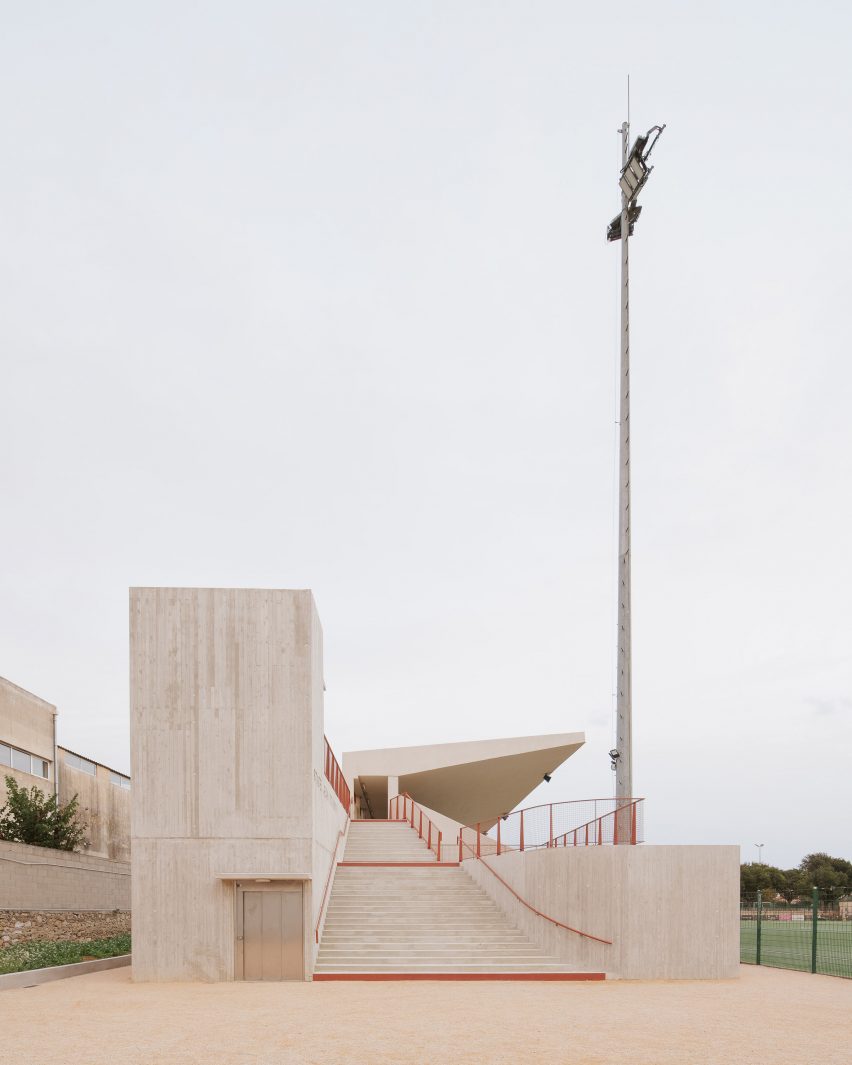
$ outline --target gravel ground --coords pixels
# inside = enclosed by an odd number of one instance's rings
[[[852,981],[763,968],[743,967],[740,980],[703,982],[507,983],[132,984],[128,968],[78,977],[34,988],[0,991],[0,1057],[5,1065],[230,1065],[524,1065],[770,1065],[848,1065],[852,1058]]]

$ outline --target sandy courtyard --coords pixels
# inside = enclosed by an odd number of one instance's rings
[[[848,1065],[852,1058],[852,981],[745,966],[739,981],[700,982],[514,983],[460,983],[133,985],[128,969],[111,970],[32,988],[0,992],[0,1059],[6,1065],[336,1065],[420,1065],[430,1063],[636,1065]]]

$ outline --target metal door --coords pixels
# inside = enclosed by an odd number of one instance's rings
[[[304,974],[302,885],[298,883],[248,884],[239,887],[237,922],[237,978],[253,981],[303,980]]]

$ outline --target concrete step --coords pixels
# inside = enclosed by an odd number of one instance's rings
[[[506,924],[505,919],[489,908],[475,908],[453,907],[427,908],[411,906],[405,908],[389,909],[382,912],[333,907],[327,912],[327,919],[341,920],[354,925],[363,927],[380,926],[389,922],[411,926],[421,923],[445,923],[449,921],[458,926],[462,926],[467,922]]]
[[[455,905],[445,904],[433,906],[417,905],[413,903],[405,906],[378,908],[373,904],[369,907],[352,907],[341,904],[330,907],[327,913],[327,917],[351,917],[357,923],[380,922],[391,919],[411,921],[426,921],[454,917],[457,924],[467,919],[491,919],[505,924],[505,919],[491,908],[483,905]]]
[[[404,939],[383,938],[371,939],[361,939],[345,936],[332,936],[324,937],[324,950],[350,950],[407,951],[426,949],[434,949],[442,951],[453,949],[466,952],[477,949],[514,948],[529,950],[529,942],[521,938],[499,935],[479,937],[471,937]]]
[[[421,849],[406,849],[398,848],[383,850],[372,848],[346,849],[341,860],[345,863],[354,862],[389,863],[406,863],[437,864],[437,859],[433,851],[425,847]]]
[[[373,894],[360,895],[348,894],[334,901],[338,905],[357,911],[377,910],[384,913],[394,909],[408,909],[412,908],[429,909],[437,909],[444,906],[451,906],[461,908],[489,908],[497,912],[496,908],[490,900],[481,900],[473,896],[459,894],[455,895],[447,893],[440,895],[413,895],[409,898],[389,895]]]
[[[474,884],[466,884],[454,876],[455,869],[443,869],[438,866],[434,869],[424,868],[420,876],[405,876],[412,869],[381,866],[377,869],[369,866],[339,866],[334,875],[335,884],[340,884],[341,890],[358,891],[362,896],[367,891],[383,891],[390,895],[410,895],[412,891],[420,892],[425,891],[461,891],[465,895],[476,895],[480,889]],[[370,872],[374,875],[363,875]]]
[[[435,917],[418,915],[390,918],[381,922],[365,922],[331,914],[326,923],[327,929],[347,933],[363,929],[366,934],[379,935],[383,930],[397,932],[411,931],[420,934],[426,931],[437,934],[442,932],[447,935],[468,930],[472,933],[484,933],[489,930],[510,927],[505,921],[493,915],[464,919],[449,914]]]
[[[451,911],[435,914],[392,914],[381,918],[361,919],[358,915],[334,912],[327,915],[327,928],[337,927],[349,929],[362,928],[373,933],[383,929],[416,930],[420,928],[459,930],[466,928],[511,927],[502,917],[489,912],[463,916]]]
[[[384,867],[378,869],[338,866],[335,876],[335,883],[340,885],[340,889],[359,894],[381,891],[391,895],[401,895],[413,892],[422,893],[448,893],[452,892],[470,895],[481,893],[481,889],[473,884],[458,880],[452,875],[455,869],[423,869],[420,876],[405,876],[406,868]],[[364,876],[367,871],[372,875]]]
[[[432,960],[453,963],[480,964],[509,962],[509,960],[532,964],[542,960],[541,954],[527,947],[510,947],[506,946],[465,950],[448,947],[444,950],[420,948],[412,949],[373,950],[361,947],[356,950],[340,948],[329,948],[323,952],[323,961],[328,962],[336,959],[341,961],[360,960],[367,962],[395,962],[407,959],[412,964]]]
[[[511,963],[503,964],[491,962],[484,964],[477,963],[441,964],[439,968],[425,964],[402,964],[384,965],[372,964],[366,965],[343,963],[326,964],[318,962],[315,971],[319,973],[330,972],[367,973],[463,973],[570,973],[578,970],[555,963]]]
[[[436,862],[435,853],[426,844],[407,824],[385,823],[368,824],[351,822],[343,857],[343,861],[414,862]]]
[[[381,919],[387,916],[441,915],[451,913],[461,916],[482,916],[491,915],[496,917],[499,911],[486,903],[481,903],[476,900],[433,900],[388,902],[385,906],[381,904],[381,900],[372,899],[369,903],[353,903],[349,900],[339,900],[328,908],[328,913],[347,914],[368,919],[372,917]]]
[[[380,897],[391,899],[398,897],[438,897],[473,897],[483,893],[444,880],[441,874],[435,873],[432,881],[424,880],[398,882],[394,879],[386,878],[370,882],[355,881],[339,875],[343,872],[339,869],[335,879],[335,886],[343,893],[352,898],[361,898]]]
[[[492,916],[486,919],[460,920],[451,917],[425,918],[417,915],[403,919],[390,919],[384,922],[376,922],[368,923],[350,920],[333,915],[333,919],[328,920],[326,926],[329,931],[338,931],[346,934],[363,929],[365,934],[378,935],[383,931],[402,932],[408,931],[421,934],[427,931],[436,934],[442,933],[449,935],[469,930],[471,933],[484,934],[490,930],[509,927],[505,921]]]
[[[426,849],[428,845],[428,838],[421,839],[409,829],[403,828],[399,834],[390,837],[372,836],[354,836],[350,834],[347,838],[347,846],[354,848],[359,847],[365,849],[391,849],[398,847],[405,849],[422,848]]]
[[[400,892],[415,889],[475,891],[477,886],[455,876],[458,871],[458,867],[439,866],[435,863],[425,863],[420,867],[384,865],[378,866],[356,866],[338,865],[335,877],[342,885],[361,890],[374,890],[383,889],[393,892]]]
[[[420,852],[427,853],[431,850],[424,841],[418,841],[416,838],[412,840],[384,841],[380,843],[376,841],[359,841],[347,840],[347,849],[350,853],[355,851],[383,853],[398,850],[406,852]]]
[[[350,864],[344,859],[337,867],[342,879],[354,882],[394,884],[420,883],[438,885],[455,885],[467,888],[477,887],[457,865],[427,861],[399,865],[378,863],[370,864]]]
[[[353,881],[340,875],[338,870],[339,881],[335,878],[339,891],[353,898],[381,897],[391,899],[398,897],[454,897],[474,897],[482,892],[444,881],[439,874],[434,874],[432,882],[424,880],[398,882],[392,879],[377,880],[372,882]]]
[[[432,926],[414,929],[408,929],[402,926],[371,930],[336,925],[328,927],[323,941],[346,941],[402,943],[433,942],[479,942],[488,941],[498,938],[516,942],[527,942],[526,937],[519,930],[496,924],[465,928],[438,926]]]
[[[406,880],[400,882],[397,878],[387,877],[371,881],[354,880],[342,875],[343,870],[338,870],[335,887],[353,897],[370,897],[379,894],[388,898],[407,896],[420,897],[473,897],[481,893],[475,889],[444,880],[442,875],[438,873],[432,874],[432,879]]]
[[[498,919],[506,920],[492,905],[474,900],[399,900],[382,905],[382,900],[373,899],[364,903],[354,903],[350,900],[336,900],[328,908],[328,914],[346,914],[366,920],[373,918],[379,920],[393,916],[438,916],[454,914],[460,918],[464,916],[493,916]]]
[[[384,876],[371,881],[356,879],[344,875],[348,870],[338,868],[335,878],[335,887],[353,897],[369,897],[379,893],[388,898],[407,896],[416,897],[452,897],[461,896],[474,897],[483,893],[475,887],[465,886],[453,880],[447,880],[442,872],[430,873],[431,879],[408,879],[391,876]]]
[[[414,893],[457,893],[470,895],[477,894],[477,889],[449,878],[444,870],[431,871],[425,876],[418,878],[406,878],[382,868],[379,876],[371,879],[351,876],[353,870],[338,866],[335,879],[340,885],[340,889],[355,894],[367,894],[380,891],[390,895],[398,895]]]
[[[459,867],[373,866],[337,866],[316,967],[317,975],[399,974],[452,975],[571,974],[569,970],[535,946]],[[435,862],[435,855],[408,825],[352,822],[343,861],[400,861]]]

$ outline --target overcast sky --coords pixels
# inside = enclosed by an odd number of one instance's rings
[[[326,728],[336,750],[584,729],[588,743],[529,802],[613,794],[614,544],[618,250],[603,239],[618,204],[619,135],[631,73],[633,133],[666,121],[632,251],[632,377],[635,781],[651,843],[733,843],[784,867],[817,849],[852,858],[852,611],[852,449],[849,327],[852,9],[844,3],[572,4],[564,2],[0,3],[0,246],[2,395],[0,674],[58,705],[60,742],[119,769],[128,769],[128,585],[313,588],[325,630]]]

